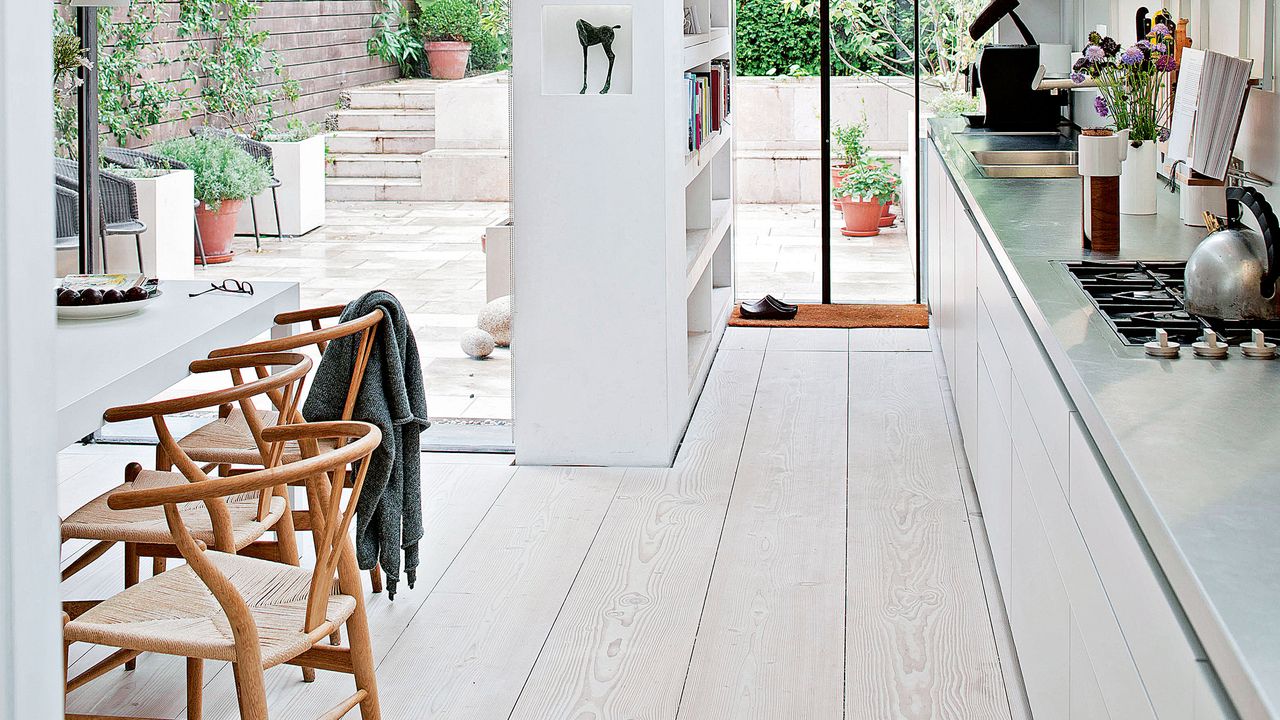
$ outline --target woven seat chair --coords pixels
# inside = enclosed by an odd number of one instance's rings
[[[354,676],[356,691],[321,717],[335,720],[358,706],[363,720],[378,720],[380,711],[368,624],[349,531],[370,455],[382,439],[376,427],[365,423],[347,422],[283,425],[265,429],[261,435],[278,458],[286,443],[297,443],[304,455],[298,462],[225,478],[211,478],[179,448],[164,423],[162,414],[198,408],[199,402],[167,401],[111,410],[108,420],[151,418],[180,471],[179,480],[161,486],[120,490],[109,496],[108,507],[121,513],[162,509],[173,540],[188,563],[147,580],[103,602],[73,619],[64,614],[64,643],[85,642],[120,648],[101,662],[66,683],[69,692],[145,651],[187,657],[188,719],[202,715],[203,660],[231,662],[241,720],[268,720],[264,670],[281,664],[348,673]],[[233,555],[208,547],[187,524],[185,505],[207,505],[216,537],[232,533],[226,510],[227,499],[258,493],[267,495],[296,480],[306,482],[317,543],[317,562],[312,570],[256,558]],[[350,643],[348,647],[331,646],[325,641],[345,625]],[[102,720],[105,716],[66,715],[72,720]],[[343,489],[350,473],[352,489],[344,506]],[[323,440],[333,448],[321,453],[318,443]]]
[[[277,189],[283,184],[275,175],[272,149],[268,144],[254,140],[246,136],[224,129],[206,125],[192,128],[190,132],[194,136],[207,136],[228,138],[234,140],[240,147],[257,160],[264,163],[270,175],[269,184],[271,191],[276,221],[277,237],[284,237],[281,222]],[[261,237],[256,210],[255,197],[249,197],[253,222],[256,248],[261,250]]]
[[[119,167],[131,169],[157,169],[178,170],[189,169],[187,165],[181,162],[140,150],[124,148],[109,147],[101,149],[103,160]],[[207,267],[207,260],[198,223],[194,223],[194,237],[198,254],[198,258],[202,267]],[[193,198],[193,208],[200,206],[200,201]]]
[[[146,224],[141,220],[136,185],[131,179],[102,169],[99,174],[99,193],[101,208],[99,219],[103,272],[109,272],[107,260],[107,237],[115,235],[133,235],[135,242],[139,272],[145,273],[141,236],[147,229]],[[55,157],[55,179],[57,184],[79,193],[79,175],[78,162]]]
[[[55,237],[54,246],[56,250],[78,249],[79,245],[79,192],[55,183]]]
[[[99,496],[69,515],[61,524],[62,542],[83,540],[95,542],[61,573],[64,581],[90,565],[117,543],[124,543],[124,582],[126,589],[139,583],[141,557],[153,558],[153,576],[164,572],[167,558],[180,556],[163,513],[159,507],[122,512],[109,507],[109,496],[123,488],[152,488],[185,483],[183,476],[168,471],[146,471],[135,462],[126,469],[125,484]],[[299,555],[286,489],[282,485],[277,493],[236,498],[225,504],[227,531],[220,535],[215,518],[201,505],[183,507],[183,521],[197,540],[226,553],[244,553],[298,565]],[[149,406],[175,413],[199,408],[218,407],[233,402],[243,408],[254,409],[254,399],[273,393],[290,415],[295,412],[304,381],[313,364],[309,357],[296,353],[276,353],[192,362],[190,368],[193,373],[231,371],[233,383],[229,388]],[[258,451],[260,464],[268,467],[279,463],[279,456],[271,454],[278,448],[263,441],[261,424],[250,422],[249,434]],[[268,366],[284,366],[280,372],[244,383],[243,370],[260,369],[264,375]],[[98,601],[69,601],[63,606],[73,617]],[[156,425],[162,437],[168,432],[160,415]],[[274,532],[275,540],[261,540],[268,531]],[[108,411],[108,419],[118,412]]]
[[[287,352],[314,345],[322,355],[332,340],[359,335],[358,352],[352,376],[349,381],[342,420],[351,420],[356,399],[378,328],[384,317],[380,309],[356,319],[327,327],[322,327],[322,321],[339,317],[345,306],[338,305],[284,313],[275,318],[276,325],[289,326],[300,323],[310,323],[310,331],[259,342],[216,350],[210,354],[210,358],[224,358],[247,354]],[[222,475],[231,472],[234,465],[261,465],[252,433],[244,412],[236,406],[224,406],[218,419],[199,428],[182,438],[177,445],[196,462],[222,466]],[[273,396],[273,409],[257,409],[257,422],[264,427],[276,426],[284,416],[290,422],[302,422],[301,413],[284,414]],[[300,459],[302,450],[295,444],[288,444],[283,451],[282,459],[286,464]],[[376,594],[384,589],[380,570],[376,566],[369,571],[372,588]],[[309,528],[309,514],[298,509],[294,512],[296,529],[303,530]],[[167,470],[170,462],[158,448],[156,469]]]

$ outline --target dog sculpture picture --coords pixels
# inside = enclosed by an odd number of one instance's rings
[[[601,45],[608,60],[609,64],[606,80],[600,94],[607,94],[610,90],[613,70],[616,56],[612,49],[612,45],[615,38],[615,30],[620,29],[621,25],[608,26],[610,25],[593,26],[583,19],[579,19],[576,23],[577,32],[583,51],[583,85],[579,94],[585,94],[588,88],[587,79],[589,64],[588,52],[590,47],[596,45]]]

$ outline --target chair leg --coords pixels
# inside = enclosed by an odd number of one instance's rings
[[[360,705],[360,717],[364,720],[381,720],[381,715],[371,641],[363,595],[359,586],[359,570],[355,560],[353,549],[348,541],[339,559],[339,585],[344,594],[355,592],[356,608],[345,624],[349,640],[350,656],[357,690],[363,690],[367,693]],[[344,576],[350,579],[350,586],[342,587],[348,583],[343,580]]]
[[[260,664],[252,665],[247,665],[241,662],[233,662],[232,665],[241,720],[268,720],[267,705],[263,672]]]
[[[194,234],[197,251],[198,249],[200,263],[203,268],[207,268],[207,260],[202,238],[197,222],[194,227]]]
[[[202,720],[202,714],[203,658],[186,658],[187,672],[187,705],[186,720]]]
[[[139,273],[146,275],[145,274],[143,251],[141,243],[141,234],[134,234],[138,261]]]
[[[297,543],[292,511],[288,504],[288,496],[286,491],[279,494],[285,499],[286,509],[274,528],[280,557],[282,562],[296,567],[300,565],[300,557]],[[315,669],[308,667],[302,667],[303,682],[309,682],[315,681]]]
[[[253,222],[256,248],[257,250],[261,250],[261,237],[256,210],[256,203],[254,198],[250,196],[251,213]]]
[[[140,560],[136,543],[125,542],[125,552],[124,583],[126,590],[139,582]],[[127,672],[136,669],[136,659],[131,659],[125,663],[124,667]]]
[[[156,471],[167,472],[172,470],[173,466],[172,462],[164,451],[163,446],[157,446],[156,455]]]
[[[100,242],[102,261],[102,270],[104,274],[109,273],[108,263],[107,240],[105,230],[100,230],[101,233],[100,238]]]
[[[383,590],[383,577],[380,569],[380,565],[375,564],[375,566],[369,570],[369,575],[373,593],[381,593]]]
[[[167,568],[167,558],[156,556],[152,558],[152,575],[157,576],[165,572]]]
[[[277,232],[276,234],[277,238],[283,238],[284,236],[281,223],[277,192],[277,188],[273,187],[271,188],[276,222],[277,224]]]

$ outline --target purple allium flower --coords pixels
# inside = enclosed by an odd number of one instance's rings
[[[1145,57],[1141,48],[1134,46],[1126,50],[1121,57],[1121,62],[1126,65],[1133,66],[1138,64],[1144,61]]]
[[[1092,62],[1100,62],[1104,60],[1106,56],[1105,52],[1101,46],[1093,44],[1091,44],[1084,50],[1084,58]]]
[[[1119,53],[1121,48],[1117,41],[1110,37],[1107,37],[1102,40],[1101,46],[1106,56],[1113,57]]]
[[[1079,72],[1074,72],[1069,76],[1073,83],[1077,84],[1081,84],[1085,82],[1086,77],[1083,73]]]
[[[1097,114],[1102,117],[1109,117],[1110,111],[1108,104],[1103,96],[1100,95],[1095,98],[1094,104]]]
[[[1173,72],[1177,67],[1177,63],[1175,59],[1172,55],[1162,55],[1156,62],[1156,69],[1162,72]]]
[[[1155,36],[1160,37],[1167,36],[1171,34],[1169,26],[1163,23],[1158,23],[1153,26],[1152,31]]]

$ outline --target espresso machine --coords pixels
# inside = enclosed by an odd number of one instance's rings
[[[1010,18],[1022,36],[1025,44],[991,44],[983,47],[977,62],[975,86],[983,92],[986,108],[985,127],[994,131],[1017,132],[1051,132],[1057,129],[1062,114],[1063,96],[1048,90],[1036,89],[1040,80],[1038,76],[1043,60],[1040,46],[1032,33],[1015,11],[1019,4],[1019,0],[992,0],[969,27],[969,34],[975,41],[986,35],[1004,16]]]

